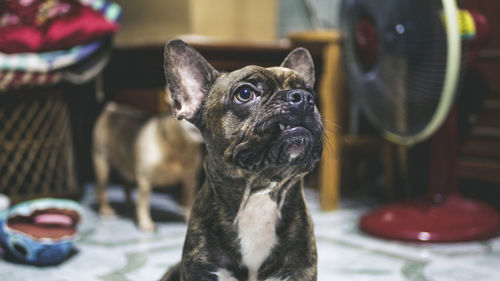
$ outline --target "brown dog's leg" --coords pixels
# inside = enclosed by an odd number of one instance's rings
[[[127,207],[132,206],[133,206],[132,194],[132,190],[134,186],[133,186],[134,184],[129,182],[125,182],[123,185],[123,190],[124,190]]]
[[[138,177],[138,190],[137,199],[136,214],[139,226],[140,229],[146,231],[154,231],[155,227],[150,215],[150,203],[151,189],[151,185],[149,181],[143,177]]]
[[[99,204],[99,211],[102,216],[109,217],[115,216],[115,212],[109,204],[106,192],[106,188],[108,183],[109,177],[109,172],[110,168],[108,163],[104,156],[98,154],[94,154],[93,160],[94,162],[95,174],[97,182],[97,196]]]

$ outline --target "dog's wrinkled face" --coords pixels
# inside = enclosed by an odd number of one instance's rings
[[[254,171],[269,167],[288,167],[294,165],[299,165],[310,170],[321,155],[321,146],[322,127],[318,111],[314,103],[314,92],[299,74],[287,68],[279,67],[266,69],[254,66],[250,66],[230,73],[221,75],[215,82],[206,101],[208,105],[203,118],[207,123],[207,128],[211,128],[208,138],[215,141],[215,145],[225,160],[229,161],[242,168]]]
[[[292,168],[294,172],[309,172],[321,157],[323,128],[318,110],[314,104],[315,94],[313,90],[314,78],[314,69],[311,57],[305,49],[299,48],[292,52],[279,67],[264,68],[255,66],[248,66],[232,72],[220,74],[209,65],[197,52],[179,39],[166,44],[165,67],[167,82],[174,101],[174,113],[179,118],[185,118],[199,128],[205,140],[210,157],[224,160],[229,168],[238,168],[250,173],[270,169],[281,171]]]

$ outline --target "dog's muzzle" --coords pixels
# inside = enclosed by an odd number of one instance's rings
[[[254,143],[241,150],[235,155],[239,166],[250,170],[254,170],[268,166],[302,166],[307,170],[312,169],[321,156],[323,127],[321,123],[320,118],[315,109],[314,95],[306,90],[298,89],[283,91],[278,92],[268,104],[273,110],[264,121],[258,122],[255,128],[256,134],[261,136],[258,139],[258,144]]]

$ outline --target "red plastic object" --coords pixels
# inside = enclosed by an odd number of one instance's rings
[[[431,157],[429,191],[427,197],[417,201],[397,203],[385,206],[361,218],[360,223],[360,229],[370,234],[385,238],[408,241],[433,242],[454,242],[480,240],[500,235],[500,217],[494,209],[485,203],[460,197],[458,190],[458,153],[455,109],[452,109],[446,121],[434,136],[431,142]]]
[[[419,201],[395,204],[385,206],[362,218],[360,224],[360,228],[367,233],[385,238],[408,241],[433,242],[454,242],[478,240],[494,237],[499,234],[500,220],[495,210],[489,206],[483,203],[463,198],[460,196],[455,195],[450,197],[442,203],[434,203],[423,200]]]

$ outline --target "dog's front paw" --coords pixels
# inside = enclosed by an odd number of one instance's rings
[[[217,276],[218,280],[221,281],[238,281],[230,272],[224,269],[220,269],[212,274],[216,276]]]
[[[139,227],[142,231],[149,232],[154,232],[155,230],[155,225],[153,221],[149,220],[141,220],[143,221],[139,221]]]
[[[116,217],[116,214],[114,210],[109,206],[102,206],[104,207],[100,207],[99,212],[101,217],[108,218],[112,218]]]

